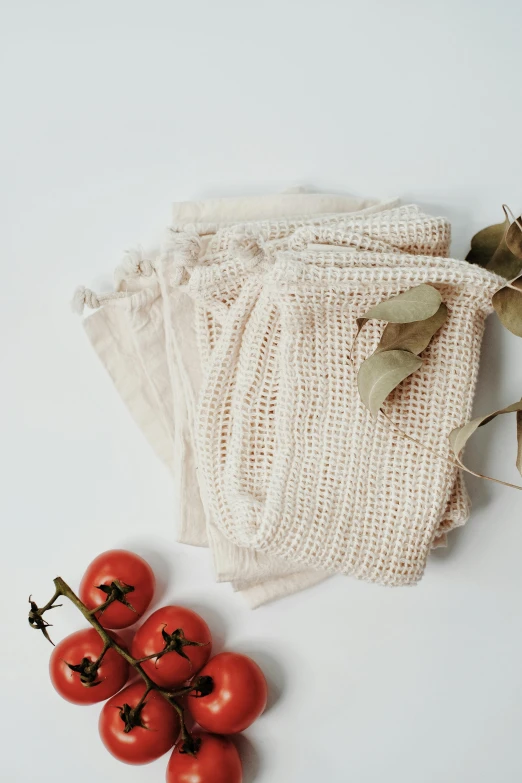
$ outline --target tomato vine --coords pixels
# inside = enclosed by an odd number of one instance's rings
[[[139,702],[133,708],[126,704],[122,705],[120,715],[125,725],[124,731],[128,732],[141,724],[140,714],[148,694],[152,691],[158,692],[178,714],[181,728],[181,752],[195,756],[199,749],[201,742],[200,737],[192,737],[186,726],[183,707],[180,703],[180,698],[191,692],[196,698],[208,695],[213,691],[212,677],[196,675],[185,686],[175,690],[160,687],[144,670],[142,666],[143,659],[136,659],[122,646],[118,643],[102,625],[95,615],[115,601],[120,600],[117,591],[113,591],[104,602],[94,609],[89,609],[60,576],[54,580],[55,592],[49,602],[40,608],[29,596],[30,609],[28,619],[31,627],[42,632],[46,639],[53,644],[48,631],[51,624],[43,617],[47,612],[62,605],[55,602],[62,597],[68,599],[99,634],[103,642],[102,652],[96,661],[89,663],[85,687],[96,685],[96,673],[107,651],[111,649],[117,653],[140,675],[145,685],[145,691]],[[201,644],[185,639],[182,628],[175,632],[177,645],[173,643],[172,639],[166,640],[166,647],[146,659],[159,658],[167,652],[176,652],[183,655],[183,646]]]

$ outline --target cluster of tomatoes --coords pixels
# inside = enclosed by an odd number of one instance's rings
[[[78,631],[60,642],[53,651],[50,662],[50,674],[53,685],[62,697],[78,705],[105,701],[99,720],[99,733],[106,748],[118,759],[129,764],[146,764],[158,758],[175,746],[167,767],[167,783],[241,783],[242,771],[237,749],[228,736],[243,731],[264,711],[267,698],[267,686],[261,668],[249,657],[231,652],[223,652],[211,658],[212,638],[208,626],[198,614],[181,606],[165,606],[152,613],[136,632],[130,647],[130,663],[115,649],[107,644],[93,627]],[[155,579],[150,566],[136,554],[122,550],[112,550],[97,557],[88,568],[80,585],[80,600],[96,617],[104,629],[111,629],[110,638],[126,652],[125,643],[113,630],[132,626],[146,610],[154,595]],[[184,703],[198,728],[189,734],[186,730],[182,710],[175,709],[168,696],[180,704]],[[126,686],[129,675],[133,672],[132,659],[141,666],[148,679],[142,677]]]

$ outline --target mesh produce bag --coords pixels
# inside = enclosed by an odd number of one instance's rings
[[[285,195],[268,199],[254,199],[222,204],[222,200],[212,203],[178,205],[169,239],[159,261],[156,265],[163,293],[167,331],[167,352],[173,373],[186,379],[185,399],[188,419],[195,439],[194,414],[202,375],[219,338],[222,326],[254,268],[259,277],[258,242],[265,236],[266,242],[282,248],[287,246],[287,239],[299,228],[306,226],[316,227],[330,218],[320,214],[330,209],[350,211],[361,208],[367,212],[384,208],[381,204],[344,197],[305,195]],[[212,549],[217,578],[221,581],[232,580],[236,589],[242,589],[251,605],[315,584],[327,576],[252,550],[237,547],[225,537],[213,523],[212,516],[207,510],[206,515],[191,513],[191,524],[182,529],[183,538],[191,544],[195,535],[207,537]],[[256,214],[288,215],[293,210],[301,211],[298,216],[225,226],[224,216]],[[187,219],[204,216],[221,217],[221,224],[207,221],[186,224]],[[185,464],[184,475],[189,491],[197,481]],[[191,278],[197,266],[201,272],[197,286]],[[194,298],[194,303],[185,295],[188,290]],[[179,400],[177,384],[173,383],[173,388]],[[193,449],[193,439],[189,438],[188,448]],[[199,525],[192,525],[198,515]],[[249,586],[263,580],[262,585]]]
[[[234,588],[242,591],[251,607],[313,585],[327,575],[256,551],[238,547],[223,536],[205,510],[201,499],[194,440],[195,411],[202,374],[219,335],[222,323],[251,270],[250,260],[258,254],[249,250],[254,235],[259,236],[259,226],[263,225],[269,238],[288,237],[299,227],[316,227],[327,219],[322,214],[352,211],[359,208],[376,209],[382,206],[348,197],[305,194],[286,195],[237,200],[231,199],[175,205],[173,231],[163,252],[130,252],[115,274],[116,292],[98,295],[82,287],[75,297],[78,311],[86,304],[99,310],[85,321],[85,328],[96,350],[133,415],[156,451],[173,472],[177,484],[179,540],[196,545],[211,544],[218,581],[232,580]],[[185,294],[186,283],[192,266],[215,238],[215,253],[231,260],[226,280],[208,298],[195,301]],[[242,230],[237,224],[257,217],[256,228]],[[244,267],[233,262],[238,253],[248,262]],[[189,236],[183,229],[193,220]],[[280,221],[261,220],[270,216]],[[295,218],[281,218],[299,212]]]
[[[298,563],[392,585],[415,583],[421,577],[429,549],[469,515],[469,502],[455,467],[444,458],[449,456],[448,432],[469,417],[476,378],[484,320],[500,279],[466,263],[425,255],[447,249],[448,228],[412,208],[403,208],[367,218],[346,219],[343,225],[298,229],[294,235],[294,251],[265,250],[258,261],[264,266],[261,284],[258,274],[245,284],[221,330],[201,395],[199,457],[213,517],[224,534],[240,546],[252,547]],[[449,309],[449,319],[424,354],[424,366],[391,395],[384,409],[405,433],[439,452],[440,457],[401,438],[385,419],[373,420],[357,395],[356,368],[375,349],[383,326],[370,321],[360,336],[350,361],[358,316],[377,303],[425,281],[438,287]],[[197,293],[208,268],[191,277],[190,285]],[[320,246],[334,239],[343,248],[333,252]]]

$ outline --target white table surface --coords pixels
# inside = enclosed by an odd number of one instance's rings
[[[191,604],[209,620],[219,646],[250,652],[263,665],[271,685],[271,709],[242,739],[246,783],[381,783],[514,783],[522,778],[521,724],[522,720],[522,495],[498,486],[467,479],[475,509],[469,525],[452,535],[449,548],[433,555],[419,587],[390,590],[338,577],[310,591],[251,612],[226,585],[214,585],[208,552],[176,545],[172,484],[129,416],[68,307],[75,285],[106,281],[127,246],[154,241],[168,220],[171,200],[276,192],[296,183],[372,196],[396,195],[452,218],[455,254],[462,256],[474,231],[501,218],[501,202],[522,208],[521,104],[518,86],[522,61],[518,3],[391,0],[387,2],[211,2],[109,0],[80,3],[0,1],[2,286],[0,311],[2,530],[2,725],[6,741],[0,759],[1,777],[7,783],[162,782],[165,758],[148,767],[127,768],[111,758],[97,740],[97,706],[77,709],[59,699],[46,677],[50,647],[26,626],[27,595],[46,601],[57,573],[77,585],[86,564],[102,549],[123,545],[146,555],[159,573],[162,601]],[[522,343],[489,319],[475,411],[484,413],[518,399],[522,392]],[[514,421],[505,417],[477,436],[467,458],[480,470],[516,481]],[[56,639],[81,625],[70,607],[54,614]]]

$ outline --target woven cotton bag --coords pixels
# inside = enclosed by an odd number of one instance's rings
[[[159,271],[165,290],[170,286],[175,291],[180,284],[195,300],[194,322],[201,360],[204,367],[209,364],[213,351],[222,344],[220,337],[224,324],[235,325],[240,301],[254,303],[261,289],[261,273],[268,260],[260,248],[286,248],[290,238],[301,228],[318,229],[323,223],[334,224],[343,217],[342,213],[334,216],[302,215],[276,220],[257,221],[220,229],[214,225],[178,225],[171,241],[171,252],[166,248]],[[296,584],[298,564],[286,563],[243,548],[232,547],[229,541],[221,535],[214,525],[212,512],[207,509],[207,531],[215,556],[216,568],[223,579],[233,579],[237,586],[244,586],[244,580],[237,577],[240,572],[247,572],[259,578],[294,575],[292,581]],[[227,442],[228,424],[231,420],[230,409],[226,400],[217,414],[220,422],[220,435],[214,446]],[[367,214],[384,209],[386,205],[373,202],[363,202],[356,214]],[[301,575],[301,582],[316,583],[327,576],[314,571]],[[256,475],[261,487],[266,479],[267,471],[260,465]],[[176,319],[176,308],[172,307],[170,316]],[[232,570],[226,572],[227,562]],[[180,348],[184,342],[181,334]],[[168,290],[164,300],[169,299]]]
[[[265,272],[262,291],[253,307],[244,297],[235,313],[235,324],[225,328],[213,357],[201,410],[200,460],[213,491],[218,476],[223,488],[215,493],[215,515],[225,534],[242,546],[252,546],[301,563],[389,584],[411,584],[421,577],[429,549],[445,529],[466,520],[468,503],[454,469],[447,461],[449,431],[469,416],[478,363],[483,323],[499,279],[462,262],[386,252],[386,241],[378,253],[355,249],[321,255],[317,250],[281,254]],[[358,397],[355,367],[376,348],[380,332],[378,324],[369,323],[359,339],[352,365],[347,354],[355,336],[355,319],[374,304],[424,281],[439,287],[450,310],[448,321],[425,354],[425,365],[389,398],[386,409],[404,431],[440,452],[441,459],[401,439],[385,420],[372,421]],[[252,455],[257,455],[256,437],[268,417],[272,425],[271,470],[264,498],[252,492]],[[211,420],[231,391],[223,391],[223,379],[233,374],[232,434],[225,456],[208,452],[217,435]],[[274,320],[281,319],[279,346],[271,362],[251,358],[271,350]],[[243,429],[246,419],[255,422],[246,436]],[[271,378],[267,389],[263,374],[268,366]],[[255,370],[245,382],[244,373],[254,366]],[[221,472],[214,469],[221,460]],[[266,393],[259,395],[260,383]]]
[[[277,395],[279,366],[277,354],[280,334],[280,312],[273,300],[266,306],[267,297],[262,295],[246,328],[237,375],[235,382],[240,388],[233,393],[232,407],[235,412],[235,424],[229,445],[228,474],[237,488],[230,496],[236,511],[243,497],[248,496],[264,501],[264,496],[256,491],[257,476],[266,474],[266,463],[272,459],[275,445],[273,411]],[[373,255],[322,255],[301,256],[299,263],[331,264],[336,265],[357,264],[374,266],[385,263],[389,251],[403,251],[403,264],[417,266],[423,259],[412,258],[410,254],[437,256],[447,256],[450,242],[450,227],[447,220],[424,215],[417,206],[410,205],[373,214],[361,214],[334,219],[316,226],[307,226],[297,230],[288,244],[295,248],[330,249],[335,245],[356,250],[375,250]],[[469,499],[460,472],[456,476],[454,488],[432,544],[433,547],[445,545],[447,532],[457,526],[464,524],[470,513]],[[260,442],[260,432],[267,433],[265,442]],[[222,486],[229,488],[230,479]]]
[[[351,215],[337,215],[301,225],[295,221],[238,226],[232,234],[224,232],[212,242],[218,252],[195,270],[188,286],[199,303],[203,335],[215,335],[215,329],[205,326],[209,319],[206,313],[212,301],[220,303],[231,288],[231,279],[246,280],[249,275],[257,275],[247,296],[250,306],[263,288],[259,278],[260,268],[269,269],[272,262],[269,257],[280,247],[305,247],[311,242],[353,247],[357,249],[373,247],[381,252],[396,250],[412,253],[448,254],[450,230],[447,220],[423,215],[416,206],[394,208],[369,208]],[[279,327],[277,309],[266,310],[262,301],[256,305],[256,318],[267,319],[266,326],[253,325],[261,343],[253,343],[242,334],[243,324],[236,324],[239,311],[237,307],[228,320],[228,332],[221,340],[219,355],[212,364],[214,376],[206,386],[215,385],[214,392],[221,395],[221,402],[212,401],[208,408],[202,405],[201,414],[207,421],[199,424],[200,436],[207,439],[201,450],[201,460],[213,452],[214,458],[207,462],[209,490],[214,497],[222,527],[226,531],[232,511],[226,504],[224,470],[232,427],[230,409],[234,411],[236,435],[253,430],[248,449],[243,453],[233,446],[232,451],[240,457],[244,494],[262,501],[270,472],[269,463],[273,455],[273,419],[271,412],[269,385],[277,388],[278,363],[273,353],[278,351]],[[246,406],[239,398],[231,403],[237,368],[235,357],[240,343],[249,347],[241,351],[243,374],[249,375],[253,397]],[[468,502],[459,477],[452,507],[454,523],[445,522],[447,527],[464,522],[468,514]],[[223,250],[229,250],[233,240],[239,245],[241,231],[243,248],[261,243],[266,252],[249,257],[239,253],[220,255]],[[445,543],[442,530],[437,543]],[[229,343],[230,339],[236,340],[236,346]],[[226,368],[221,365],[221,361],[228,362]]]
[[[273,399],[277,396],[278,374],[277,354],[280,332],[280,321],[277,309],[273,302],[270,309],[265,308],[266,297],[261,294],[261,300],[255,304],[252,322],[246,323],[244,336],[240,328],[234,332],[242,342],[238,372],[246,389],[235,392],[231,391],[236,383],[234,359],[225,372],[229,386],[222,392],[223,398],[230,397],[229,408],[234,411],[234,424],[228,428],[235,433],[231,440],[224,428],[219,439],[216,428],[210,430],[203,452],[212,448],[213,438],[227,445],[228,462],[240,477],[241,491],[233,495],[234,507],[229,513],[240,513],[241,498],[247,496],[263,501],[273,453],[274,439]],[[446,220],[423,215],[417,207],[410,206],[374,213],[359,213],[349,216],[338,216],[320,224],[298,228],[291,237],[286,238],[284,244],[297,247],[305,246],[311,241],[350,247],[361,250],[372,247],[382,253],[395,249],[411,253],[448,254],[451,228]],[[459,475],[446,517],[440,526],[440,532],[434,544],[441,545],[445,543],[444,531],[465,522],[469,514],[469,502]],[[209,482],[215,488],[223,504],[228,484],[219,472],[224,470],[225,458],[222,454],[215,462],[218,471]],[[263,239],[265,249],[272,255],[277,246],[275,242],[266,243]],[[217,421],[214,411],[209,411],[213,428]],[[271,261],[258,256],[267,270]],[[227,512],[221,508],[220,519],[227,519]],[[263,288],[258,282],[258,287],[254,286],[254,296]],[[238,441],[244,437],[246,446],[244,450]],[[207,269],[207,285],[209,275],[220,274]],[[223,367],[218,367],[218,373],[223,373]],[[205,432],[207,428],[203,425],[199,428]],[[259,345],[255,341],[255,334],[259,339]]]
[[[178,377],[185,379],[183,399],[189,430],[194,427],[194,409],[202,373],[218,337],[223,319],[236,299],[256,253],[249,252],[253,234],[259,237],[261,227],[268,239],[276,239],[290,235],[298,227],[319,225],[325,218],[319,214],[333,209],[346,211],[362,208],[368,211],[384,208],[375,201],[363,202],[346,197],[321,196],[300,194],[247,200],[175,205],[175,222],[156,267],[162,289],[167,337],[167,354],[173,378],[172,386],[177,397],[176,404],[180,404]],[[198,498],[194,498],[190,509],[185,508],[182,517],[190,521],[181,528],[181,539],[191,543],[210,542],[218,581],[232,580],[235,589],[241,589],[250,604],[254,605],[317,583],[327,576],[247,549],[239,549],[226,539],[213,524],[211,515],[202,513]],[[201,263],[216,268],[215,261],[219,256],[223,262],[219,267],[219,273],[211,285],[203,286],[204,296],[198,298],[192,310],[184,291],[186,283],[194,267]],[[245,224],[231,226],[223,230],[221,225],[208,221],[208,217],[233,217],[235,213],[286,215],[293,210],[301,212],[296,218],[257,221],[254,228]],[[186,459],[193,454],[193,439],[187,431],[183,446],[184,459],[181,474],[187,488],[185,494],[181,486],[181,497],[187,497],[197,483],[195,463]],[[206,217],[207,221],[187,224],[187,219]],[[238,254],[247,261],[238,263]]]
[[[120,291],[97,295],[88,290],[82,288],[77,291],[73,304],[79,313],[83,310],[84,302],[97,310],[83,321],[85,330],[94,348],[135,420],[156,453],[172,472],[176,475],[172,447],[175,417],[173,413],[168,369],[164,360],[165,346],[160,288],[157,279],[150,274],[142,278],[130,275],[129,286]]]
[[[159,273],[165,254],[131,251],[115,274],[115,292],[98,295],[82,287],[77,291],[73,304],[80,313],[85,305],[99,309],[83,323],[97,352],[134,417],[157,453],[173,472],[178,488],[177,496],[181,504],[178,514],[180,541],[199,545],[211,542],[218,580],[233,580],[234,589],[241,590],[250,605],[255,606],[315,584],[325,578],[324,574],[280,561],[272,557],[237,547],[225,539],[206,517],[201,500],[194,449],[193,419],[201,366],[217,338],[226,300],[233,302],[237,286],[231,286],[216,307],[199,307],[196,318],[194,303],[184,292],[186,254],[181,263],[167,252],[166,259],[175,260],[168,286]],[[360,207],[381,208],[374,202],[362,202],[349,197],[301,193],[248,199],[221,199],[209,202],[179,204],[174,206],[174,232],[183,232],[186,221],[200,218],[201,246],[205,246],[224,224],[230,226],[242,218],[267,218],[299,213],[297,220],[281,220],[287,234],[296,226],[315,225],[322,220],[321,213],[352,211]],[[195,342],[196,323],[210,327],[208,338]],[[198,354],[203,348],[203,362]]]

